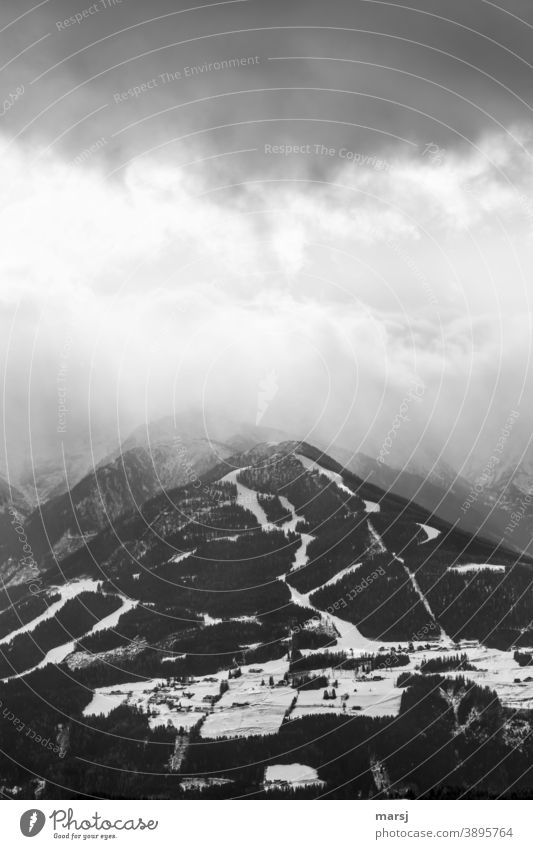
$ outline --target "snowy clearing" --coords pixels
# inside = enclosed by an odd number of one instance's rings
[[[305,521],[304,517],[297,514],[294,507],[288,499],[284,496],[278,495],[279,500],[285,510],[290,514],[290,518],[285,521],[282,526],[282,529],[286,534],[290,531],[296,532],[296,526],[299,521]]]
[[[461,675],[481,686],[487,686],[495,691],[504,706],[512,708],[529,710],[533,708],[533,670],[529,667],[519,667],[514,659],[512,651],[507,652],[488,648],[473,641],[461,641],[459,651],[467,654],[469,662],[476,666],[477,671],[453,672],[444,673],[449,677]],[[446,658],[445,652],[439,655]]]
[[[302,690],[282,682],[289,670],[288,660],[270,661],[264,664],[241,666],[241,677],[228,679],[228,670],[197,679],[192,678],[185,684],[160,678],[105,687],[95,690],[91,702],[83,711],[85,716],[105,714],[121,704],[136,706],[149,713],[149,726],[167,725],[188,730],[205,717],[200,733],[202,738],[228,738],[277,733],[285,717],[292,721],[309,715],[338,714],[348,716],[359,714],[372,717],[393,716],[399,714],[403,689],[394,686],[400,672],[417,672],[423,662],[433,657],[443,658],[465,652],[476,671],[444,672],[444,677],[452,678],[459,675],[496,691],[503,705],[516,709],[533,709],[533,678],[530,667],[520,668],[513,659],[513,653],[488,649],[474,642],[464,642],[447,650],[439,643],[411,653],[410,662],[404,666],[390,666],[391,653],[383,654],[383,663],[373,671],[349,670],[327,667],[314,669],[312,675],[328,677],[328,698],[324,700],[324,689]],[[221,681],[226,681],[229,688],[218,701]],[[371,647],[376,652],[376,646],[374,642]]]
[[[323,699],[324,689],[299,691],[297,704],[289,716],[291,720],[309,715],[330,713],[352,715],[356,713],[374,717],[399,714],[402,693],[402,689],[395,687],[394,683],[397,679],[399,672],[409,667],[384,669],[365,675],[357,672],[331,668],[314,671],[316,675],[324,674],[330,679],[329,693],[333,681],[337,684],[334,698]]]
[[[291,567],[291,572],[302,568],[306,566],[308,562],[308,556],[307,551],[309,544],[313,541],[314,537],[306,533],[300,533],[301,543],[296,551],[293,563]]]
[[[188,557],[192,555],[196,552],[196,548],[189,551],[177,553],[171,557],[169,562],[178,563],[184,560]]]
[[[295,454],[295,456],[301,463],[307,471],[315,471],[324,476],[337,485],[337,487],[351,496],[356,495],[351,489],[346,486],[340,474],[326,469],[317,463],[300,454]]]
[[[265,770],[264,785],[284,785],[288,784],[294,787],[304,787],[312,785],[322,785],[325,783],[319,779],[317,770],[309,766],[298,763],[290,764],[278,764],[267,766]]]
[[[468,572],[491,571],[504,573],[507,567],[503,565],[483,564],[471,564],[465,564],[457,566],[448,567],[447,571],[450,572],[464,573]]]
[[[269,678],[273,677],[275,685],[282,679],[288,670],[288,661],[269,661],[259,666],[243,666],[241,677],[228,680],[229,688],[214,706],[201,728],[201,736],[213,738],[224,737],[251,736],[255,734],[275,734],[279,729],[284,717],[297,693],[289,686],[268,686]],[[266,681],[263,686],[260,681]]]
[[[226,622],[232,622],[253,623],[258,624],[259,620],[257,616],[251,616],[245,615],[238,617],[234,617],[220,618],[212,617],[208,614],[204,613],[203,615],[204,625],[208,626],[212,626],[220,624]]]
[[[386,553],[387,549],[381,537],[376,530],[370,521],[371,520],[367,520],[367,524],[369,531],[371,539],[370,550],[374,553]]]
[[[441,531],[430,526],[425,524],[420,523],[416,523],[421,529],[425,531],[426,535],[426,539],[418,544],[424,544],[434,539],[440,535]]]
[[[219,695],[221,679],[227,677],[227,672],[218,675],[192,681],[187,684],[172,683],[167,686],[166,679],[158,678],[137,682],[109,686],[95,689],[91,703],[83,710],[83,716],[100,715],[107,716],[115,708],[122,704],[139,708],[149,713],[149,724],[151,728],[163,725],[171,725],[177,729],[181,727],[187,730],[193,727],[207,714],[211,707],[209,700]]]

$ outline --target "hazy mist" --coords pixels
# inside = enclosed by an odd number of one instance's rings
[[[448,20],[435,16],[442,3],[418,3],[419,12],[380,2],[336,3],[339,24],[330,29],[327,3],[220,3],[190,13],[172,3],[123,2],[65,28],[56,24],[75,12],[67,1],[48,5],[8,26],[29,4],[4,3],[1,39],[13,60],[3,71],[4,90],[25,89],[2,118],[0,300],[6,451],[12,468],[34,456],[55,455],[59,445],[120,442],[138,422],[194,408],[276,428],[303,439],[376,455],[413,384],[424,388],[410,404],[389,460],[399,466],[417,451],[469,469],[484,462],[512,409],[522,412],[505,451],[519,454],[529,444],[531,403],[532,137],[527,58],[531,32],[529,3],[509,1],[501,11],[484,2],[446,4]],[[238,67],[197,69],[237,57],[250,59]],[[156,80],[138,94],[132,90]]]

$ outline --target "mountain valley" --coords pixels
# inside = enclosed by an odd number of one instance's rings
[[[61,798],[62,793],[102,798],[259,797],[378,798],[499,795],[509,787],[523,793],[533,758],[531,723],[533,707],[531,559],[480,533],[471,534],[416,502],[358,476],[306,442],[271,440],[254,444],[206,443],[190,434],[185,439],[161,438],[155,447],[136,437],[71,489],[25,514],[12,502],[31,553],[29,568],[21,569],[21,537],[9,520],[1,548],[0,653],[0,701],[21,724],[60,749],[57,758],[37,744],[28,751],[24,732],[14,736],[5,710],[0,732],[6,757],[0,777],[4,795],[13,798]]]

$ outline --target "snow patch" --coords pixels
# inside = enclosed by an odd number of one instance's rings
[[[303,455],[296,453],[295,456],[301,463],[307,471],[316,471],[337,485],[337,487],[351,496],[356,495],[354,491],[347,487],[340,474],[324,468],[316,462],[309,459]]]
[[[293,563],[291,567],[291,572],[302,568],[306,566],[309,558],[307,552],[308,547],[315,537],[305,533],[300,534],[301,541],[300,545],[296,551],[295,554]]]
[[[475,564],[465,564],[458,566],[448,567],[447,571],[461,573],[485,571],[490,571],[504,573],[507,567],[503,565],[485,564]]]
[[[257,616],[249,615],[245,615],[238,617],[218,618],[212,617],[208,614],[204,613],[203,615],[204,625],[209,626],[217,625],[226,622],[235,622],[256,623],[260,622]]]
[[[319,779],[317,770],[309,766],[297,763],[291,764],[276,764],[265,767],[264,785],[289,785],[293,787],[304,787],[312,785],[322,785],[325,783]]]
[[[183,552],[181,553],[177,553],[171,557],[169,562],[178,563],[184,560],[188,557],[192,555],[196,552],[196,548],[189,551]]]
[[[424,544],[434,539],[440,535],[441,531],[430,526],[425,524],[420,523],[416,523],[421,529],[425,531],[426,535],[426,539],[419,544]]]
[[[294,507],[288,499],[284,496],[278,495],[279,500],[285,510],[290,514],[290,518],[282,524],[282,530],[286,535],[289,531],[296,532],[296,526],[299,521],[305,521],[304,517],[297,514]]]
[[[405,563],[404,559],[394,555],[396,560],[401,563],[410,581],[415,592],[424,606],[432,621],[438,623],[441,631],[441,642],[444,642],[451,646],[454,642],[445,633],[442,627],[435,617],[427,599],[419,585],[415,575],[408,567]]]
[[[342,580],[345,576],[354,572],[362,566],[362,563],[356,563],[358,564],[353,564],[347,567],[338,573],[325,583],[318,588],[319,589],[333,585]],[[315,592],[316,590],[312,591]]]
[[[163,725],[171,725],[177,729],[182,728],[187,730],[195,726],[211,710],[211,704],[203,700],[216,697],[219,693],[221,680],[227,673],[191,681],[186,684],[166,683],[166,679],[158,678],[103,687],[95,690],[91,702],[83,711],[83,716],[100,715],[108,716],[113,709],[122,704],[138,707],[149,714],[149,724],[151,728]]]
[[[370,547],[373,553],[377,553],[379,554],[386,553],[387,549],[381,537],[375,529],[370,520],[367,520],[367,524],[368,528],[371,538],[371,543]]]

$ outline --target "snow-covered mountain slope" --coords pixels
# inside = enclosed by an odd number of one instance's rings
[[[465,746],[482,741],[496,711],[533,709],[533,679],[524,667],[532,647],[530,563],[500,546],[458,530],[419,505],[365,481],[307,443],[269,440],[228,456],[180,486],[151,493],[146,485],[152,466],[145,447],[134,447],[74,488],[70,503],[55,499],[43,510],[42,531],[60,541],[63,527],[91,527],[70,551],[56,544],[55,561],[35,547],[39,584],[32,589],[25,577],[3,591],[0,606],[0,700],[9,687],[10,703],[23,714],[33,692],[49,692],[39,722],[56,733],[64,749],[97,765],[109,756],[145,772],[150,740],[170,746],[164,760],[153,761],[153,773],[164,775],[200,775],[208,788],[219,770],[231,769],[231,750],[218,745],[258,746],[249,762],[261,761],[266,752],[300,747],[307,732],[319,742],[349,718],[351,733],[386,732],[391,716],[422,762],[433,746],[432,732],[418,736],[427,721],[420,705],[440,720],[439,741],[453,740],[453,765],[463,762],[460,734],[469,736]],[[342,776],[355,770],[369,776],[366,794],[401,781],[402,766],[394,761],[396,731],[383,738],[381,756],[364,744],[362,761],[347,763]],[[503,758],[519,729],[511,720],[500,734],[499,756]],[[144,746],[122,752],[124,738],[135,739],[140,734]],[[110,741],[104,749],[92,738],[91,724]],[[329,789],[333,777],[319,766],[319,777]],[[246,774],[244,791],[264,778]],[[113,518],[99,526],[102,503]],[[68,711],[70,731],[66,734],[60,712]],[[86,788],[92,773],[85,773],[78,784]],[[329,760],[316,741],[321,762]],[[69,760],[69,781],[75,773]]]

